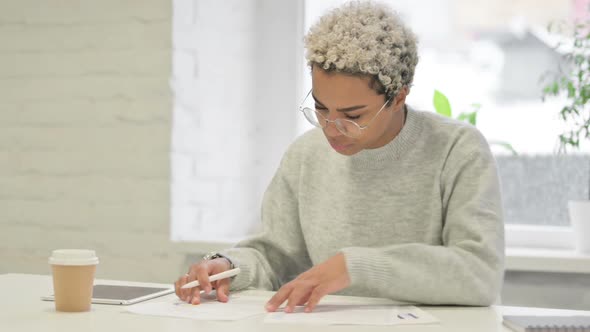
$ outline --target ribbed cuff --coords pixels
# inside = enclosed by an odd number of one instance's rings
[[[232,291],[236,291],[245,289],[249,287],[253,278],[252,276],[253,272],[250,266],[244,262],[243,262],[236,256],[231,253],[226,251],[219,252],[229,260],[234,266],[240,268],[240,273],[231,279],[230,290]]]
[[[392,281],[392,272],[385,261],[378,254],[375,249],[369,248],[351,247],[341,249],[341,251],[344,255],[351,283],[350,286],[361,287],[368,289],[385,289]]]

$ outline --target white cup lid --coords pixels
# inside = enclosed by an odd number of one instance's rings
[[[61,249],[52,251],[52,255],[49,259],[49,264],[56,265],[95,265],[99,263],[98,259],[94,250],[74,249]]]

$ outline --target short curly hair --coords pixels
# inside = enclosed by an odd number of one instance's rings
[[[316,65],[329,72],[338,72],[354,75],[366,75],[372,78],[371,87],[381,94],[386,94],[387,98],[392,98],[404,87],[410,88],[418,61],[417,46],[417,39],[414,33],[404,25],[399,16],[390,8],[386,5],[369,1],[352,1],[323,15],[310,29],[305,38],[306,57],[308,65],[312,68]],[[375,82],[381,83],[375,87]]]

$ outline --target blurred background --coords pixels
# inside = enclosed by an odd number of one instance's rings
[[[345,1],[321,0],[127,0],[123,1],[55,0],[0,0],[0,273],[49,273],[47,258],[53,248],[95,248],[101,260],[97,274],[99,278],[161,282],[171,282],[204,253],[226,247],[259,230],[260,199],[288,144],[308,128],[296,108],[311,85],[302,42],[306,30],[321,14]],[[590,165],[587,142],[567,154],[557,154],[557,138],[566,126],[558,117],[567,95],[542,99],[542,76],[568,66],[563,57],[568,51],[572,22],[588,20],[589,0],[398,0],[387,0],[419,37],[420,59],[408,103],[419,110],[432,111],[434,90],[446,94],[455,115],[478,109],[477,126],[489,140],[510,143],[517,155],[497,144],[492,146],[498,160],[506,210],[508,246],[574,250],[566,202],[589,199]],[[502,298],[505,304],[590,309],[589,277],[579,270],[548,266],[542,259],[533,267],[510,265]],[[547,30],[549,24],[566,27],[557,34]],[[590,258],[581,262],[590,267]]]

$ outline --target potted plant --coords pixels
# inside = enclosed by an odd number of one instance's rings
[[[590,21],[576,23],[573,27],[573,37],[570,42],[558,44],[558,48],[565,46],[570,49],[563,54],[565,66],[560,67],[558,71],[544,76],[543,80],[547,81],[543,89],[543,101],[548,97],[565,96],[565,102],[559,111],[559,118],[566,123],[567,129],[559,135],[559,142],[558,153],[565,153],[570,149],[578,150],[582,140],[590,140]],[[571,225],[576,239],[576,247],[579,252],[590,253],[590,200],[575,201],[569,200],[568,205]],[[553,32],[555,25],[549,25],[549,31]]]

